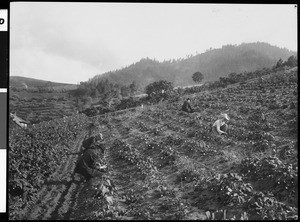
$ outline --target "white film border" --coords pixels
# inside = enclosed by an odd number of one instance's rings
[[[7,153],[6,149],[0,149],[0,182],[1,180],[0,187],[0,213],[5,213],[6,211],[6,201],[7,197],[6,188],[6,180],[7,180],[6,176],[7,158]]]
[[[0,31],[7,31],[8,29],[8,10],[6,9],[0,9]]]

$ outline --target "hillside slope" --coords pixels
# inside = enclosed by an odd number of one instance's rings
[[[189,85],[194,83],[191,77],[194,72],[199,71],[203,73],[204,77],[204,81],[215,81],[221,76],[226,76],[233,72],[239,73],[244,72],[249,72],[264,68],[269,68],[275,65],[279,59],[285,60],[292,55],[296,55],[296,52],[294,52],[264,43],[257,42],[259,43],[244,43],[238,46],[230,45],[224,46],[219,49],[213,49],[201,54],[187,57],[189,58],[161,62],[147,58],[143,58],[138,62],[119,70],[108,72],[94,77],[89,81],[94,82],[106,79],[113,83],[129,85],[132,81],[136,81],[138,85],[142,88],[152,82],[163,79],[173,82],[175,86],[180,86]]]
[[[10,87],[29,89],[44,88],[49,88],[49,87],[56,91],[63,90],[67,90],[76,89],[77,86],[73,84],[64,83],[60,83],[49,81],[31,78],[19,76],[10,76],[10,81],[9,79]]]
[[[173,102],[169,101],[153,106],[88,118],[83,115],[76,115],[60,120],[49,121],[29,128],[29,135],[17,128],[10,133],[9,192],[9,219],[92,220],[179,220],[211,219],[262,220],[298,220],[298,138],[298,122],[297,101],[298,97],[297,68],[275,72],[261,79],[250,80],[243,85],[237,85],[190,95],[192,104],[198,112],[192,114],[179,111],[183,101]],[[80,146],[85,134],[95,135],[101,132],[104,136],[105,150],[102,162],[108,166],[102,176],[85,183],[73,172],[78,156],[69,155],[80,150]],[[220,113],[225,110],[230,117],[228,134],[223,136],[213,135],[210,131],[210,127]],[[22,191],[23,187],[19,180],[28,185]],[[89,121],[93,127],[88,126]]]

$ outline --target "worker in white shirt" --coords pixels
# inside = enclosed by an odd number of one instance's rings
[[[221,114],[218,118],[218,120],[216,120],[212,126],[212,132],[215,134],[221,135],[223,134],[227,134],[227,132],[226,132],[228,128],[227,122],[230,120],[229,116],[225,113]]]

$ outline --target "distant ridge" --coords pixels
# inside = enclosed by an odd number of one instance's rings
[[[107,79],[112,83],[116,83],[122,85],[128,85],[134,81],[142,88],[152,82],[164,79],[168,81],[173,82],[175,86],[182,86],[194,84],[191,75],[199,70],[204,76],[204,82],[217,80],[221,77],[225,77],[232,73],[251,72],[259,69],[270,68],[275,65],[279,59],[285,60],[292,55],[297,55],[297,53],[284,48],[280,48],[267,43],[257,42],[255,43],[243,43],[239,45],[227,45],[217,49],[212,49],[200,54],[187,56],[187,58],[176,59],[161,62],[148,58],[144,58],[137,62],[119,70],[112,71],[97,75],[88,81],[92,83]]]
[[[19,76],[10,76],[10,86],[15,87],[21,87],[25,84],[29,87],[42,87],[49,86],[50,82],[52,86],[58,86],[71,85],[75,85],[73,84],[64,83],[60,83],[49,81],[32,78],[25,77]]]

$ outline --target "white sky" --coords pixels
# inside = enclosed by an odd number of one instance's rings
[[[124,67],[136,62],[145,57],[154,58],[160,61],[171,59],[185,58],[187,54],[203,53],[210,48],[219,48],[227,44],[238,44],[258,41],[297,51],[297,8],[291,4],[203,4],[155,3],[103,3],[21,2],[11,2],[10,7],[10,76],[22,76],[58,82],[71,83],[79,83],[99,74]]]

